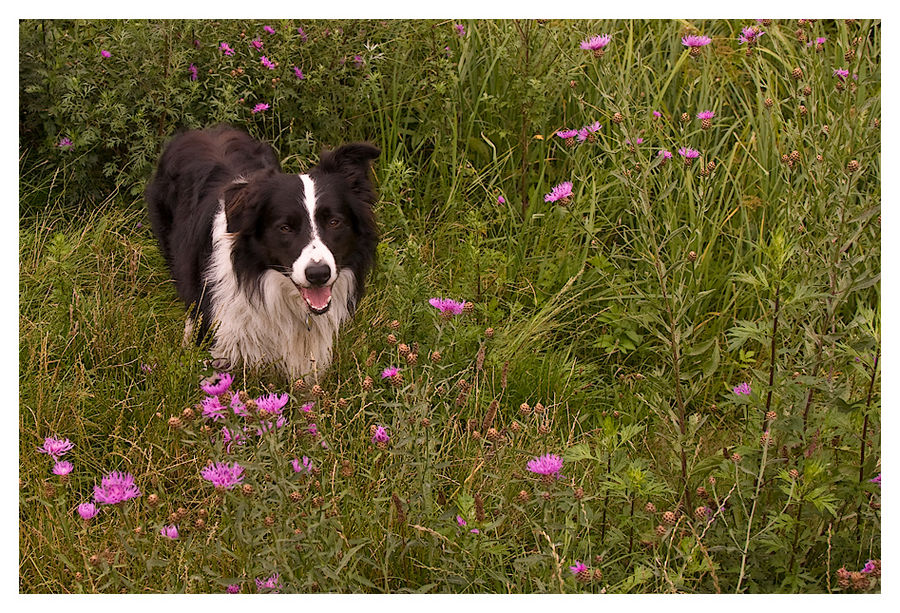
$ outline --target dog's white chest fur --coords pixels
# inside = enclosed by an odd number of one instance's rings
[[[331,361],[334,338],[341,324],[350,317],[348,301],[355,291],[356,279],[349,269],[342,269],[332,287],[332,297],[330,309],[322,315],[311,314],[302,296],[290,279],[273,270],[266,271],[260,282],[261,291],[252,297],[238,285],[232,262],[233,236],[227,232],[226,214],[223,206],[214,217],[212,231],[212,254],[205,278],[212,308],[214,335],[212,353],[214,357],[226,359],[233,365],[242,362],[251,367],[263,364],[274,364],[291,378],[315,373],[327,368]]]

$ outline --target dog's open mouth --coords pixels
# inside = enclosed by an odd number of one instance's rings
[[[326,313],[329,310],[332,296],[331,287],[307,287],[297,286],[301,293],[312,313],[319,315]]]

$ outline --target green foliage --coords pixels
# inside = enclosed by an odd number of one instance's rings
[[[465,21],[318,21],[24,21],[20,22],[20,585],[23,592],[218,592],[235,583],[245,591],[278,572],[280,590],[294,592],[825,592],[878,590],[878,574],[844,578],[880,555],[880,470],[880,23],[876,21],[774,21],[755,47],[737,43],[744,21]],[[219,122],[233,123],[274,144],[287,172],[310,167],[322,149],[365,138],[383,149],[375,170],[381,235],[377,266],[354,320],[343,329],[330,371],[300,386],[268,372],[236,372],[234,387],[250,394],[289,393],[285,424],[257,437],[258,418],[202,419],[198,379],[211,374],[206,347],[182,346],[183,318],[139,198],[163,143],[177,131]],[[74,511],[108,470],[132,471],[144,495],[85,524]],[[218,494],[199,474],[207,462],[226,460],[245,465],[245,486]],[[50,473],[48,457],[35,451],[47,435],[71,438],[74,472],[64,480]],[[549,452],[565,459],[561,478],[544,480],[526,471],[527,460]],[[433,296],[469,300],[473,308],[446,320],[427,303]],[[600,32],[613,35],[601,58],[579,48],[579,42]],[[680,42],[683,34],[708,34],[713,42],[693,58]],[[603,128],[571,145],[554,134],[596,122]],[[569,202],[546,203],[543,196],[562,180],[574,183]],[[224,448],[221,427],[248,428],[244,444]],[[388,445],[373,444],[371,429],[381,424],[391,434]],[[290,461],[310,457],[316,470],[296,473]],[[690,166],[677,153],[684,146],[701,152]],[[381,379],[383,368],[400,365],[402,379]],[[589,565],[590,581],[569,571],[578,561]],[[163,539],[159,530],[176,523],[180,539]],[[703,109],[716,112],[708,129],[695,116]]]

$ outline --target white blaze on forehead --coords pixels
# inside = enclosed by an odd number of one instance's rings
[[[320,238],[315,216],[316,206],[315,184],[310,176],[303,173],[300,178],[304,188],[304,204],[309,217],[311,233],[310,242],[305,246],[300,255],[293,264],[291,277],[294,282],[303,286],[309,286],[305,272],[306,268],[312,264],[327,264],[331,271],[331,276],[326,285],[330,285],[337,279],[337,268],[333,254]]]

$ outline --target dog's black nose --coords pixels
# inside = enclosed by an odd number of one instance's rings
[[[331,278],[331,270],[329,265],[325,264],[310,264],[305,270],[305,275],[309,283],[316,286],[322,286]]]

